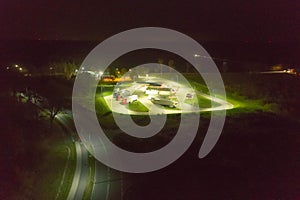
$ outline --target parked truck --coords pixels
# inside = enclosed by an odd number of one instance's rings
[[[175,108],[178,104],[178,102],[168,99],[153,98],[151,99],[152,103],[164,106],[169,106],[167,107]]]

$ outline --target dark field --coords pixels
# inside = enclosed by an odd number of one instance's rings
[[[197,156],[210,120],[210,113],[203,113],[200,121],[198,134],[192,145],[181,158],[169,166],[156,172],[141,174],[134,174],[122,173],[123,200],[156,199],[213,199],[261,200],[286,199],[298,200],[300,196],[300,136],[299,108],[297,103],[300,99],[297,90],[300,78],[287,75],[235,74],[223,74],[228,100],[237,106],[228,112],[224,129],[218,142],[210,154],[201,160]],[[2,132],[6,139],[1,146],[2,158],[1,172],[7,181],[1,183],[2,192],[12,195],[12,199],[19,199],[14,194],[14,188],[26,184],[25,188],[18,190],[20,196],[41,199],[44,193],[47,197],[55,195],[67,154],[65,149],[64,135],[50,134],[47,120],[39,125],[23,128],[22,127],[34,120],[41,122],[39,118],[32,118],[34,109],[30,109],[30,104],[20,104],[8,100],[9,93],[3,93],[1,98],[3,107],[1,115],[2,122],[6,125]],[[170,115],[164,128],[159,134],[147,139],[136,139],[121,132],[114,122],[111,113],[105,105],[101,93],[95,97],[100,100],[96,105],[97,113],[100,125],[104,128],[107,136],[117,145],[127,150],[135,152],[146,152],[155,150],[162,147],[172,140],[177,131],[180,115]],[[30,78],[9,86],[20,89],[26,84],[35,89],[41,91],[48,86],[55,90],[57,94],[64,94],[67,100],[65,107],[70,108],[70,90],[73,82],[58,78],[44,82],[39,78]],[[199,78],[190,74],[185,76],[205,93],[205,88]],[[149,118],[145,116],[132,116],[133,120],[140,125],[145,125],[149,123]],[[56,168],[47,168],[45,164],[39,165],[50,160],[57,163]],[[110,93],[112,88],[103,88],[103,95]],[[37,179],[37,174],[44,172],[42,181]],[[114,193],[114,179],[111,183],[110,193]],[[54,185],[43,189],[48,180]],[[37,187],[41,193],[30,193]],[[19,108],[24,115],[17,115]],[[49,145],[58,147],[49,149]],[[111,174],[120,174],[112,170]],[[60,85],[60,90],[55,89]],[[12,147],[12,151],[6,150]],[[93,190],[89,185],[89,191]],[[6,195],[2,199],[10,196]],[[11,132],[15,134],[7,134]]]
[[[235,74],[223,74],[229,101],[238,102],[239,106],[228,112],[224,129],[220,139],[210,154],[203,159],[199,159],[197,156],[209,123],[209,114],[205,113],[202,117],[197,137],[187,152],[178,160],[171,165],[159,171],[145,174],[124,174],[123,186],[125,184],[124,199],[128,200],[143,199],[228,199],[257,199],[261,200],[282,199],[299,199],[300,195],[300,136],[299,109],[297,103],[300,99],[297,90],[300,78],[287,75]],[[113,129],[114,125],[106,126],[106,134],[119,146],[125,149],[136,152],[145,152],[159,149],[170,141],[176,133],[177,128],[174,124],[179,124],[180,116],[168,116],[168,122],[163,130],[159,134],[148,139],[136,139],[126,135],[117,129]],[[136,123],[150,121],[146,118],[134,116]],[[100,116],[99,120],[101,125],[102,118]],[[103,125],[108,124],[104,121]]]

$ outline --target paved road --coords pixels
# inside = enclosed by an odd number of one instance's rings
[[[77,160],[75,173],[73,179],[72,185],[70,189],[69,194],[67,198],[67,200],[77,200],[82,199],[87,182],[88,170],[88,154],[85,148],[79,142],[75,142],[76,148]]]
[[[97,160],[95,158],[95,167],[94,184],[92,194],[92,200],[121,200],[123,195],[122,188],[123,188],[122,173],[118,171],[112,169],[103,164]],[[95,149],[106,152],[106,150],[104,146],[98,147],[100,146],[92,146],[93,151],[97,151],[93,149]]]
[[[67,200],[78,200],[82,199],[85,188],[87,183],[88,169],[88,154],[86,149],[83,145],[76,141],[75,143],[76,155],[76,167],[71,187],[68,195]],[[56,119],[67,131],[71,136],[73,141],[74,140],[73,136],[76,134],[75,129],[73,122],[71,111],[64,111],[66,112],[56,115],[55,121]],[[50,115],[50,114],[48,110],[35,103],[32,103],[35,105],[44,113],[48,115]]]
[[[100,181],[106,180],[109,176],[109,169],[105,166],[100,163],[96,160],[95,161],[95,167],[94,184],[92,194],[92,200],[104,200],[108,199],[110,186],[109,184],[111,184],[108,182],[102,182]]]
[[[123,194],[122,187],[123,189],[123,184],[121,176],[121,172],[116,171],[111,169],[99,162],[99,161],[95,160],[95,168],[94,183],[92,192],[91,197],[92,200],[121,200]],[[76,141],[77,162],[76,167],[76,171],[74,176],[72,185],[69,193],[68,200],[81,200],[87,183],[87,179],[88,173],[90,169],[88,165],[88,154],[86,149],[83,145]],[[74,126],[71,121],[73,120],[71,116],[68,120],[68,116],[65,115],[61,114],[56,117],[66,124],[69,124],[68,129],[70,129]]]
[[[72,184],[68,195],[67,200],[81,200],[83,197],[84,191],[86,187],[88,174],[89,173],[88,152],[84,145],[81,142],[75,141],[76,135],[77,135],[72,116],[72,112],[69,110],[65,110],[64,112],[57,115],[55,119],[62,125],[71,136],[73,142],[75,142],[76,156],[76,167],[72,182]],[[103,199],[108,200],[110,197],[109,192],[110,194],[110,184],[107,184],[110,176],[111,177],[115,175],[108,168],[97,161],[95,171],[95,183],[93,188],[92,199],[95,200],[101,200]],[[49,111],[45,109],[40,105],[33,103],[35,105],[41,110],[44,114],[49,115]],[[98,184],[98,182],[105,180],[107,188],[101,186],[104,184]],[[120,194],[118,198],[113,197],[113,199],[117,199],[121,199],[121,193],[120,191],[113,195]],[[112,188],[119,187],[118,184],[112,184]],[[100,174],[103,173],[103,175]]]
[[[76,155],[76,167],[71,187],[68,195],[67,200],[78,200],[82,199],[87,182],[88,170],[88,153],[85,147],[80,143],[76,141],[75,143]],[[58,114],[55,119],[64,127],[74,140],[73,136],[76,134],[73,122],[72,115],[70,111],[66,111],[65,113]],[[49,111],[45,109],[39,105],[35,104],[41,111],[42,112],[48,115],[49,115]]]
[[[95,160],[95,171],[94,182],[94,186],[92,194],[92,200],[121,200],[123,196],[123,182],[122,173],[115,170],[111,169],[99,162],[99,161]]]
[[[76,141],[75,143],[76,151],[76,167],[71,187],[68,195],[67,200],[77,200],[82,199],[87,183],[88,170],[88,153],[86,149],[80,142]],[[74,130],[74,125],[72,121],[72,116],[69,115],[71,114],[58,114],[56,118],[66,129],[71,135],[75,135]]]
[[[74,199],[82,199],[84,192],[85,189],[87,184],[87,179],[89,171],[88,158],[88,153],[85,147],[81,144],[80,143],[81,149],[81,159],[82,157],[81,163],[81,167],[80,180],[78,185],[77,188],[76,194]],[[76,171],[75,174],[76,176]]]
[[[67,199],[67,200],[71,200],[75,199],[76,193],[77,195],[77,190],[80,180],[81,173],[82,161],[82,153],[80,144],[77,142],[75,143],[76,151],[76,157],[77,159],[75,172],[72,183]]]

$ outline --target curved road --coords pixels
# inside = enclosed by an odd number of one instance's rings
[[[87,183],[88,171],[88,153],[86,149],[82,144],[77,141],[75,141],[76,153],[76,167],[71,187],[68,195],[67,200],[78,200],[82,199]],[[73,125],[71,121],[72,117],[68,114],[58,114],[56,118],[66,129],[71,135],[77,134],[72,129]]]
[[[71,137],[73,142],[75,142],[76,156],[76,167],[72,182],[72,184],[68,194],[67,200],[79,200],[83,199],[84,192],[87,185],[87,179],[89,171],[88,154],[87,150],[84,145],[80,142],[74,140],[74,136],[77,135],[75,128],[71,110],[65,110],[64,113],[61,113],[56,116],[55,119],[60,125],[64,127]],[[110,190],[109,178],[111,175],[109,168],[96,161],[94,182],[92,196],[93,200],[99,200],[105,199],[103,200],[108,200],[110,196],[109,194]],[[49,111],[37,103],[31,101],[31,103],[35,105],[42,112],[49,116]],[[99,183],[104,180],[106,187],[104,187]],[[116,199],[121,199],[120,197]],[[100,174],[103,172],[103,175]]]

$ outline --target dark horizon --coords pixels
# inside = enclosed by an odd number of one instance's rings
[[[80,65],[83,60],[92,49],[98,45],[101,41],[83,41],[61,40],[25,40],[18,39],[14,40],[0,40],[0,51],[1,65],[4,66],[18,63],[22,65],[32,66],[39,68],[46,65],[50,62],[59,62],[64,60],[74,62]],[[238,65],[244,65],[248,63],[258,63],[257,69],[265,70],[265,67],[278,64],[283,64],[289,67],[300,68],[300,61],[297,52],[300,52],[300,46],[296,44],[282,42],[272,43],[261,43],[257,42],[253,43],[237,42],[205,42],[199,42],[215,60],[218,65],[223,61],[234,63],[235,66],[231,67],[230,71],[243,71],[243,67]],[[170,59],[173,58],[165,54],[160,54],[154,53],[153,55],[147,54],[150,58],[148,60],[146,55],[139,54],[145,62],[156,62],[160,56],[166,59]]]
[[[224,2],[215,0],[211,1],[192,1],[186,2],[177,0],[172,2],[164,0],[144,2],[136,1],[127,2],[117,1],[110,2],[96,1],[83,2],[79,1],[36,1],[32,0],[26,1],[14,0],[0,3],[0,57],[2,66],[14,62],[23,62],[40,67],[41,59],[51,57],[58,57],[57,54],[65,55],[68,60],[76,57],[75,61],[79,64],[92,48],[102,41],[111,36],[126,30],[141,27],[160,27],[172,29],[183,33],[193,38],[206,48],[211,56],[226,60],[259,62],[263,65],[285,64],[300,66],[299,53],[300,49],[300,4],[296,1],[285,1],[281,0],[271,1],[257,1],[249,2],[234,0]]]
[[[110,36],[126,30],[139,27],[152,26],[168,28],[182,32],[200,41],[251,42],[296,42],[300,42],[300,29],[299,25],[300,17],[299,11],[300,5],[297,1],[285,1],[281,0],[271,1],[259,1],[249,2],[234,0],[226,1],[226,3],[217,0],[211,1],[164,1],[166,0],[144,2],[136,1],[127,2],[117,1],[110,2],[96,1],[83,2],[77,1],[51,1],[47,0],[42,2],[33,0],[24,2],[15,0],[1,3],[0,10],[0,25],[2,29],[0,33],[0,39],[23,39],[46,40],[103,40]]]

